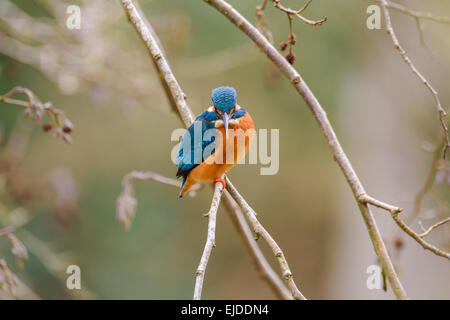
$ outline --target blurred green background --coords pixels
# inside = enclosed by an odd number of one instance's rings
[[[16,143],[15,134],[28,141],[16,165],[18,173],[36,194],[29,199],[15,197],[8,183],[1,185],[0,208],[3,221],[27,220],[15,233],[29,249],[30,257],[22,271],[16,270],[7,239],[0,238],[0,255],[23,282],[43,299],[99,298],[104,299],[190,299],[193,293],[194,275],[206,237],[207,220],[201,215],[209,209],[212,190],[204,187],[196,197],[179,200],[177,188],[150,182],[136,182],[137,214],[130,231],[125,233],[115,218],[116,199],[121,191],[121,178],[131,170],[147,170],[171,177],[175,177],[176,167],[170,160],[170,153],[176,142],[169,141],[172,131],[183,126],[177,116],[171,111],[144,46],[127,20],[118,1],[80,1],[23,0],[0,2],[0,95],[19,85],[29,88],[43,101],[50,101],[64,112],[74,125],[72,146],[55,139],[23,116],[23,109],[0,103],[1,151],[4,156]],[[300,290],[310,299],[392,299],[392,291],[368,290],[366,268],[377,262],[364,224],[352,195],[313,117],[303,101],[284,77],[278,73],[244,34],[203,1],[139,1],[147,17],[159,36],[190,107],[197,114],[210,105],[210,91],[217,86],[228,85],[238,89],[238,103],[250,112],[257,128],[280,129],[280,169],[275,176],[261,176],[260,165],[238,165],[228,175],[258,213],[260,220],[283,248]],[[373,2],[360,0],[342,1],[315,0],[304,14],[311,19],[329,17],[322,26],[313,27],[294,20],[296,67],[325,108],[339,138],[368,192],[378,198],[405,208],[406,214],[412,210],[415,195],[424,181],[433,156],[421,146],[437,143],[441,133],[432,97],[404,64],[384,30],[366,29],[366,7]],[[237,234],[224,211],[219,210],[216,245],[207,269],[203,297],[210,299],[274,299],[274,295],[257,274]],[[385,212],[374,210],[406,290],[412,298],[450,298],[450,275],[447,261],[423,250],[419,245],[401,234]],[[449,26],[424,20],[425,46],[421,45],[415,19],[393,12],[392,18],[400,40],[417,66],[437,89],[444,106],[450,105],[450,51]],[[446,202],[449,198],[448,183],[435,185],[433,193],[446,208],[438,213],[432,197],[426,197],[420,218],[427,227],[447,215]],[[265,11],[276,46],[288,37],[288,22],[285,15],[269,5]],[[81,267],[82,291],[77,293],[66,289],[64,269],[72,263]],[[408,1],[407,6],[450,16],[450,4],[437,1]],[[65,25],[69,3],[81,6],[81,29],[69,30]],[[229,1],[254,24],[258,1]],[[56,193],[49,185],[69,189],[70,209],[55,208]],[[449,250],[449,228],[442,228],[428,240]],[[278,272],[278,267],[266,246],[260,242],[268,259]],[[286,7],[301,8],[303,1],[285,0]],[[396,252],[391,244],[400,237],[405,245]]]

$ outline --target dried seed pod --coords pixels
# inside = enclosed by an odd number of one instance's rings
[[[294,64],[296,56],[295,57],[295,53],[291,52],[289,52],[285,57],[288,62],[292,65]]]
[[[296,35],[294,34],[290,34],[288,38],[288,42],[292,45],[295,45],[296,43]]]

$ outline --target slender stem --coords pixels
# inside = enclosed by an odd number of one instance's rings
[[[247,222],[240,208],[226,189],[222,198],[222,202],[226,208],[232,222],[237,230],[251,257],[256,269],[261,277],[273,290],[278,298],[286,300],[292,300],[293,298],[290,292],[274,270],[270,265],[255,240],[252,232],[249,227]]]
[[[278,261],[281,269],[283,278],[285,281],[294,299],[299,300],[307,300],[304,296],[299,290],[295,284],[293,276],[283,252],[279,246],[273,238],[262,225],[258,220],[254,211],[240,194],[230,181],[227,178],[227,189],[230,193],[230,194],[246,214],[249,221],[252,226],[255,233],[258,238],[260,236],[264,239],[271,249],[274,255]]]
[[[419,71],[408,56],[406,52],[402,46],[401,46],[393,28],[389,11],[388,4],[387,0],[380,0],[380,3],[383,9],[386,23],[386,27],[387,31],[391,38],[395,48],[399,53],[401,57],[408,66],[412,72],[425,86],[431,93],[435,101],[436,106],[438,113],[439,120],[441,124],[443,131],[445,141],[442,152],[443,158],[445,161],[448,148],[450,148],[449,134],[447,124],[446,126],[445,118],[447,114],[442,106],[437,92],[434,88],[423,75]]]
[[[438,227],[445,224],[445,223],[450,222],[450,217],[447,218],[438,222],[431,226],[422,233],[418,235],[421,238],[423,238],[430,234],[431,232],[432,231]]]
[[[435,14],[427,12],[422,12],[411,9],[399,4],[392,1],[388,1],[387,3],[387,7],[395,10],[402,13],[413,17],[417,19],[427,19],[435,22],[447,24],[450,24],[450,17],[444,16],[435,15]],[[383,1],[381,0],[376,0],[376,1],[381,3]]]
[[[217,182],[215,185],[213,198],[209,212],[205,215],[208,217],[208,227],[207,238],[201,259],[196,272],[196,277],[193,300],[200,300],[203,286],[203,283],[207,265],[211,254],[212,249],[215,247],[215,234],[217,213],[223,191],[223,187],[222,183]]]
[[[391,214],[394,220],[401,229],[420,244],[423,248],[432,252],[439,256],[443,257],[450,260],[450,254],[441,250],[430,244],[422,239],[421,235],[415,232],[399,218],[397,214]]]

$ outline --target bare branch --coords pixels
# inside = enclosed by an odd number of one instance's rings
[[[257,238],[260,236],[264,239],[271,249],[274,255],[277,259],[279,263],[282,273],[283,278],[285,281],[294,299],[299,300],[306,300],[306,299],[297,287],[294,281],[293,275],[290,269],[284,254],[279,246],[272,237],[257,219],[255,211],[253,210],[229,180],[227,177],[227,189],[231,195],[236,201],[241,208],[246,214],[249,221],[252,226]]]
[[[186,96],[182,90],[173,74],[169,65],[164,57],[164,55],[158,44],[158,42],[148,27],[148,23],[143,17],[143,16],[137,8],[135,1],[131,0],[121,0],[122,5],[130,21],[133,25],[149,51],[161,78],[164,82],[164,88],[168,90],[168,94],[174,99],[173,102],[177,107],[178,113],[186,126],[189,126],[194,120],[193,115],[186,103]]]
[[[387,1],[386,6],[397,11],[415,18],[418,19],[425,19],[440,23],[449,24],[450,24],[450,17],[436,15],[432,13],[426,12],[422,12],[411,9],[392,1]],[[382,0],[376,0],[377,2],[381,3],[384,1]]]
[[[388,211],[394,214],[398,214],[404,210],[402,208],[393,206],[378,200],[368,195],[364,194],[360,196],[359,196],[358,200],[361,202],[365,204],[370,204],[372,205]]]
[[[406,299],[408,298],[398,277],[376,224],[375,220],[370,209],[366,203],[362,203],[357,199],[366,193],[358,177],[340,144],[329,121],[325,112],[315,96],[297,71],[290,65],[264,36],[237,11],[233,7],[223,0],[203,0],[220,12],[250,38],[279,69],[288,79],[302,97],[312,112],[327,141],[334,158],[338,164],[352,190],[364,220],[374,247],[375,251],[392,287],[394,292],[399,299]]]
[[[279,298],[286,300],[292,300],[293,298],[290,292],[283,282],[267,261],[264,255],[256,242],[252,232],[250,229],[240,208],[227,190],[225,190],[222,202],[226,208],[230,218],[242,239],[252,259],[256,269],[263,280],[265,280]]]
[[[411,237],[419,243],[424,249],[429,250],[439,256],[441,256],[450,260],[450,254],[441,250],[430,244],[422,239],[421,235],[415,232],[399,218],[397,214],[391,214],[392,217],[399,227],[403,230]]]
[[[129,230],[131,222],[135,215],[135,209],[137,202],[134,196],[133,186],[132,184],[133,180],[142,180],[147,181],[151,180],[177,187],[180,187],[181,185],[180,181],[173,179],[168,178],[152,172],[132,171],[124,176],[122,183],[122,192],[117,200],[116,216],[117,220],[121,223],[125,231]]]
[[[444,223],[450,222],[450,217],[449,217],[445,219],[440,221],[437,223],[431,226],[422,233],[417,235],[421,238],[423,238],[428,235],[436,228],[440,226],[446,224]]]
[[[443,131],[445,141],[444,146],[442,152],[444,161],[446,158],[447,151],[450,146],[448,128],[445,121],[446,112],[441,105],[439,97],[437,92],[431,85],[425,77],[420,73],[411,60],[402,46],[401,46],[393,28],[389,11],[388,4],[387,0],[380,0],[380,3],[383,9],[385,17],[387,31],[391,38],[394,44],[395,49],[397,50],[402,58],[411,70],[419,79],[431,93],[433,95],[438,113],[439,118]]]
[[[272,0],[274,7],[284,12],[290,16],[292,15],[298,18],[303,22],[307,24],[312,25],[314,26],[323,24],[329,18],[325,17],[324,18],[317,20],[311,20],[304,17],[301,14],[309,5],[312,1],[313,0],[308,0],[304,6],[300,9],[299,10],[295,10],[288,8],[287,8],[282,5],[281,6],[280,0]]]
[[[411,222],[415,217],[417,217],[421,210],[422,206],[422,201],[425,196],[431,189],[434,183],[434,182],[438,168],[438,165],[440,157],[440,153],[437,151],[435,151],[433,157],[429,171],[424,183],[420,190],[417,193],[414,200],[414,204],[413,211],[411,215],[407,217],[407,222]]]
[[[221,197],[223,192],[223,187],[222,183],[218,182],[215,185],[213,198],[209,212],[205,215],[208,217],[208,229],[207,238],[202,256],[198,267],[196,273],[196,279],[193,300],[200,300],[203,286],[203,282],[206,269],[213,247],[215,247],[215,236],[216,222],[217,212],[220,202]]]

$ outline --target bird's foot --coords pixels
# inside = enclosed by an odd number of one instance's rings
[[[226,187],[226,183],[224,179],[218,178],[219,179],[215,179],[215,183],[218,182],[222,183],[223,189],[227,188]]]

